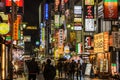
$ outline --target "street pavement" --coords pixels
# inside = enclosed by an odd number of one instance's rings
[[[105,79],[93,78],[88,77],[90,76],[85,76],[83,79],[83,77],[80,79],[79,77],[79,80],[112,80],[113,79]],[[44,80],[42,73],[41,72],[38,76],[37,74],[37,80]],[[28,76],[24,77],[23,77],[15,79],[13,80],[28,80],[27,77]],[[63,78],[56,78],[56,80],[71,80],[69,79],[65,79],[63,75]],[[74,80],[77,80],[76,76],[75,78],[74,76]]]

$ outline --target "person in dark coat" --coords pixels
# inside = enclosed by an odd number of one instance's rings
[[[45,65],[44,71],[43,72],[44,80],[54,80],[56,75],[56,68],[51,64],[51,60],[49,59],[47,59],[47,61]]]
[[[39,67],[36,61],[35,62],[35,58],[32,58],[32,60],[27,62],[26,62],[28,70],[28,80],[36,80],[36,75],[39,74]]]
[[[63,66],[63,65],[62,61],[59,61],[57,65],[58,72],[59,76],[59,78],[62,78]]]
[[[72,62],[70,64],[70,72],[69,70],[70,75],[72,78],[72,80],[74,80],[74,76],[75,72],[76,63],[73,59]]]

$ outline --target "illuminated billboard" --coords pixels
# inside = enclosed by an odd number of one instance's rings
[[[104,0],[104,19],[107,20],[114,20],[118,19],[118,0]]]
[[[94,20],[95,19],[85,19],[85,31],[95,31]]]
[[[22,0],[13,0],[16,4],[17,6],[17,12],[18,14],[22,14],[23,12],[24,1]],[[12,10],[12,0],[11,0],[5,0],[5,12],[6,14],[10,14]]]

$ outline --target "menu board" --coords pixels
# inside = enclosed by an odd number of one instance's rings
[[[92,66],[93,65],[89,63],[89,64],[86,65],[85,75],[90,75],[91,70]]]

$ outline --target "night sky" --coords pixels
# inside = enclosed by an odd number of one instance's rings
[[[38,26],[39,24],[39,4],[40,4],[42,0],[24,0],[24,11],[23,18],[23,22],[28,22],[28,25],[33,26]]]

